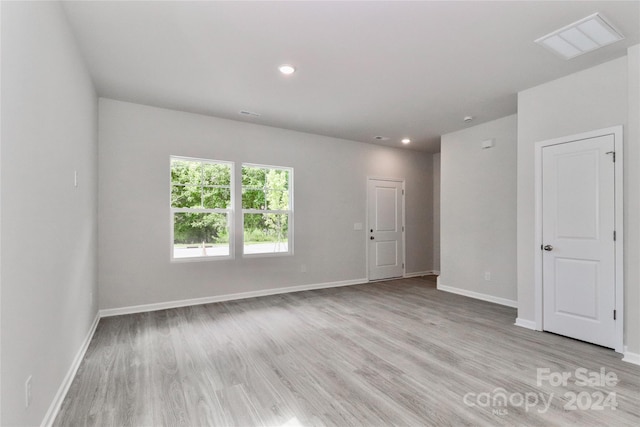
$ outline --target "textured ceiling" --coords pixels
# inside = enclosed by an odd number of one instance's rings
[[[517,112],[516,92],[627,54],[625,48],[640,42],[640,1],[535,1],[485,2],[481,1],[423,2],[117,2],[64,2],[64,7],[100,96],[133,102],[365,142],[401,146],[400,139],[407,136],[413,141],[408,148],[438,152],[440,135]],[[533,42],[538,37],[598,11],[626,36],[625,40],[566,62]],[[284,62],[295,65],[299,71],[288,77],[280,75],[276,67]],[[259,113],[260,117],[240,116],[241,109]],[[470,125],[461,121],[466,114],[476,117]],[[375,135],[390,137],[388,141],[376,142]]]

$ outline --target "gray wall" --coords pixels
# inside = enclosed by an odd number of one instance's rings
[[[354,231],[354,222],[366,223],[366,176],[405,178],[406,182],[406,271],[412,273],[432,270],[432,159],[430,154],[354,142],[105,99],[101,99],[99,129],[99,197],[100,307],[107,309],[264,290],[290,286],[362,279],[366,277],[366,230]],[[170,263],[169,155],[177,155],[234,161],[293,167],[295,179],[295,254],[291,256],[180,263]],[[301,273],[303,263],[307,271]]]
[[[440,269],[440,202],[441,194],[440,196],[441,154],[436,152],[433,156],[433,204],[434,202],[433,211],[433,270],[439,273]]]
[[[534,322],[534,261],[535,241],[534,146],[535,142],[617,125],[625,125],[624,158],[625,176],[624,207],[625,225],[625,295],[626,301],[625,328],[626,342],[633,345],[629,350],[638,353],[638,335],[640,331],[638,323],[638,245],[640,241],[637,230],[638,213],[639,149],[637,130],[631,134],[629,123],[637,129],[638,115],[633,117],[629,114],[628,99],[629,86],[627,57],[623,57],[548,83],[520,92],[518,96],[518,295],[518,318]]]
[[[441,147],[441,270],[439,284],[445,286],[504,300],[514,305],[517,297],[516,288],[516,150],[517,118],[513,115],[442,136]],[[494,138],[494,148],[481,149],[481,141]],[[490,280],[485,280],[485,272],[490,272]]]
[[[97,99],[90,79],[67,25],[59,3],[2,2],[2,103],[1,114],[2,128],[1,191],[2,203],[1,270],[2,292],[1,310],[2,362],[2,425],[40,425],[85,338],[97,313],[97,175]],[[32,374],[32,405],[25,410],[25,380]],[[74,169],[79,172],[79,186],[74,188]]]

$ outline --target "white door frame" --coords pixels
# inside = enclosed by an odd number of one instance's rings
[[[405,220],[406,216],[405,207],[405,182],[404,178],[395,178],[371,176],[368,176],[365,184],[366,200],[366,226],[364,235],[366,252],[365,253],[365,258],[366,276],[368,281],[370,280],[369,267],[369,234],[368,230],[370,229],[369,218],[369,190],[368,192],[369,185],[369,181],[376,180],[398,182],[402,183],[402,225],[403,229],[402,236],[402,252],[403,260],[402,277],[406,277],[406,265],[405,234]]]
[[[621,125],[538,142],[535,145],[535,264],[534,275],[535,291],[534,318],[537,330],[543,331],[543,291],[542,270],[543,266],[542,255],[540,248],[543,243],[542,238],[542,152],[544,147],[587,139],[608,135],[614,135],[615,167],[614,185],[615,189],[615,229],[616,233],[615,250],[615,308],[616,312],[615,347],[616,352],[623,353],[624,298],[623,239],[624,241],[623,219],[623,128]]]

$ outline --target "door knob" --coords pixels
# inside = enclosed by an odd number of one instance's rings
[[[372,236],[371,235],[370,240],[374,240],[374,236]]]
[[[553,246],[551,245],[547,245],[543,246],[543,249],[546,251],[551,251],[553,250]]]

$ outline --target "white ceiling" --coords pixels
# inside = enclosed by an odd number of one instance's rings
[[[439,152],[440,135],[469,126],[461,120],[467,115],[475,116],[472,125],[516,113],[516,92],[624,55],[627,47],[640,42],[640,1],[519,1],[499,2],[465,1],[402,2],[396,1],[364,2],[65,2],[64,6],[100,96],[371,143],[377,134],[391,138],[383,144],[401,147],[400,138],[412,138],[411,149]],[[595,12],[601,12],[627,39],[566,62],[533,42],[537,38]],[[295,65],[299,71],[289,77],[281,76],[276,67],[284,62]],[[241,116],[241,109],[262,114],[257,118]]]

